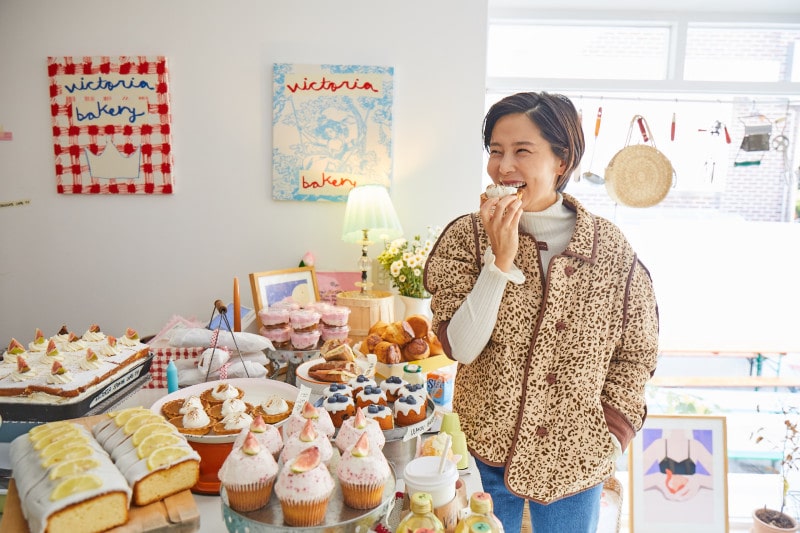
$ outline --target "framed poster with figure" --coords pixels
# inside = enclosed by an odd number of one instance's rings
[[[630,533],[724,533],[728,531],[726,418],[721,416],[687,416],[648,415],[644,426],[631,443],[629,450],[630,502]]]
[[[299,304],[303,305],[320,300],[314,266],[303,267],[281,270],[250,273],[250,278],[254,308],[256,312],[283,300],[290,298]]]

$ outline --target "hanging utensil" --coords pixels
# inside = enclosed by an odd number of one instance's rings
[[[676,113],[674,112],[673,111],[672,116],[670,132],[670,140],[673,141],[675,140],[676,122]]]
[[[602,106],[598,107],[595,125],[594,136],[594,142],[590,159],[590,163],[587,171],[582,174],[582,177],[591,183],[601,185],[604,183],[604,178],[592,172],[591,170],[595,153],[601,124],[602,114]]]

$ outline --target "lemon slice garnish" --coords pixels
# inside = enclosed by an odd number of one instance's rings
[[[146,413],[150,413],[150,410],[142,407],[131,407],[133,408],[124,409],[113,415],[114,421],[118,426],[122,426],[132,417],[141,414]]]
[[[133,416],[124,424],[123,430],[126,435],[130,435],[143,425],[163,420],[163,417],[152,412],[148,412]]]
[[[41,459],[46,459],[65,449],[79,445],[84,446],[88,444],[88,439],[85,435],[77,434],[63,439],[54,440],[39,452]]]
[[[58,428],[54,431],[41,434],[39,439],[33,443],[33,448],[38,451],[53,443],[64,439],[73,437],[81,434],[77,427],[73,426],[68,428]]]
[[[64,421],[49,423],[39,426],[37,426],[29,430],[28,435],[32,442],[36,442],[55,431],[64,430],[67,426],[75,428],[74,424]]]
[[[42,466],[46,468],[56,463],[74,459],[83,458],[92,456],[94,452],[91,447],[85,444],[78,444],[58,451],[42,462]]]
[[[137,448],[138,457],[141,459],[148,457],[157,449],[167,447],[174,447],[184,442],[183,437],[177,434],[172,433],[168,434],[160,433],[156,433],[145,438]]]
[[[163,421],[144,424],[135,430],[131,438],[133,446],[136,447],[147,437],[153,434],[160,433],[175,433],[175,426],[172,425],[166,422],[166,420],[161,420]]]
[[[87,458],[81,458],[65,461],[54,466],[49,475],[50,480],[53,480],[82,473],[97,467],[101,465],[97,459],[90,457]]]
[[[71,476],[66,478],[55,487],[50,496],[50,501],[56,501],[77,493],[93,490],[101,487],[103,483],[101,478],[95,475],[89,474]]]
[[[170,446],[157,449],[148,456],[147,463],[148,470],[156,470],[162,467],[173,463],[191,453],[191,449],[187,447]]]

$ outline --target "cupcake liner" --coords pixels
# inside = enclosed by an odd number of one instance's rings
[[[296,527],[309,527],[321,524],[324,520],[331,494],[328,494],[325,498],[311,501],[301,501],[289,499],[281,499],[280,502],[285,524]]]
[[[362,510],[374,508],[381,504],[385,486],[385,482],[369,484],[349,484],[340,481],[343,498],[346,505],[352,508]]]
[[[228,498],[229,505],[234,511],[244,512],[253,511],[264,507],[268,502],[271,496],[275,478],[274,477],[262,482],[246,484],[224,484]]]

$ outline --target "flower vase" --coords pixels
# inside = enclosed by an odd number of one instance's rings
[[[417,314],[425,316],[429,319],[432,319],[432,313],[430,305],[431,301],[431,297],[421,298],[399,295],[399,297],[405,307],[404,317],[406,317]]]

